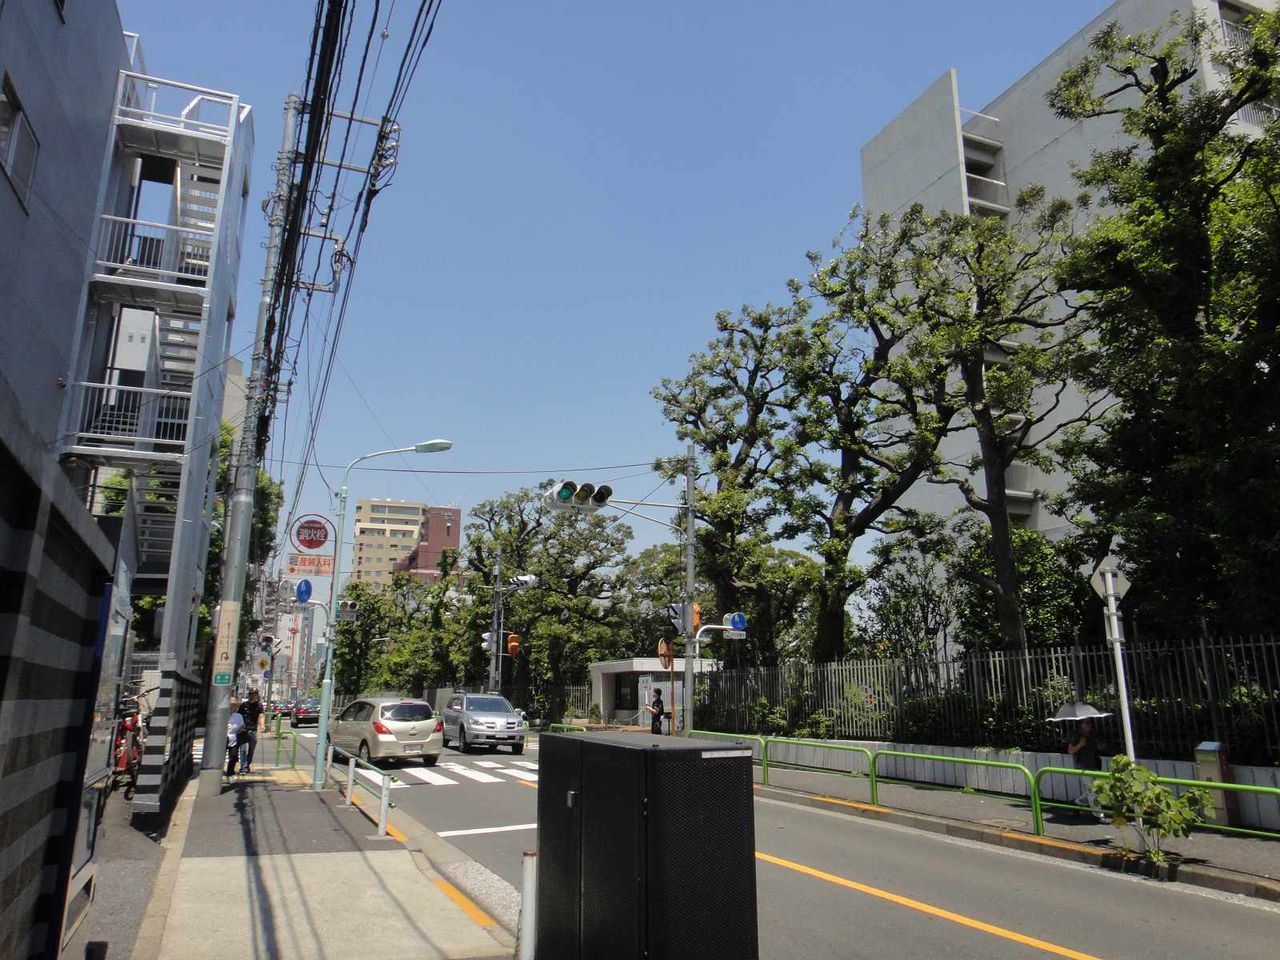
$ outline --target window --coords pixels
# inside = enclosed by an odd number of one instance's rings
[[[38,150],[38,143],[7,73],[0,82],[0,164],[24,206],[26,205],[34,172]]]
[[[427,703],[402,702],[395,704],[387,704],[382,707],[382,719],[395,721],[418,722],[429,720],[433,718],[433,712]]]

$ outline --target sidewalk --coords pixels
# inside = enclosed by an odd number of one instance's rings
[[[879,805],[895,812],[920,814],[1009,831],[1032,832],[1030,809],[1023,799],[883,781],[879,782]],[[1201,864],[1265,880],[1280,880],[1280,841],[1203,830],[1183,839],[1166,840],[1165,849],[1181,856],[1187,864]],[[1044,814],[1046,836],[1110,851],[1120,851],[1126,842],[1134,850],[1138,843],[1132,829],[1120,830],[1091,816],[1069,810],[1046,806]],[[770,766],[770,786],[866,803],[869,803],[869,780],[790,770]]]
[[[133,948],[109,949],[108,956],[141,960],[198,960],[230,957],[279,960],[356,957],[373,950],[380,960],[483,960],[512,956],[511,938],[500,926],[433,870],[424,856],[392,838],[378,838],[376,828],[357,807],[345,807],[337,791],[313,792],[303,771],[282,769],[225,781],[220,795],[199,798],[194,778],[179,801],[163,844],[165,851]]]

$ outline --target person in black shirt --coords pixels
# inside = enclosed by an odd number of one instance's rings
[[[1067,744],[1067,751],[1073,758],[1076,769],[1095,771],[1101,770],[1101,756],[1095,733],[1095,723],[1093,718],[1084,718],[1078,723],[1075,741]],[[1082,778],[1083,793],[1074,801],[1079,805],[1088,806],[1093,813],[1101,819],[1106,819],[1091,786],[1092,778]]]
[[[654,687],[652,703],[644,708],[652,715],[651,724],[651,733],[659,735],[663,733],[662,722],[665,714],[661,688]]]
[[[244,729],[247,736],[247,747],[246,758],[242,766],[242,773],[250,773],[257,742],[259,726],[263,710],[259,694],[256,689],[251,689],[247,700],[241,704],[238,711],[244,719]]]

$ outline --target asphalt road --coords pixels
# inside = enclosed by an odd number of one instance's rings
[[[847,960],[852,957],[1019,958],[1053,956],[1072,958],[1230,958],[1275,960],[1280,939],[1280,908],[1185,886],[1120,876],[1058,860],[1025,854],[758,797],[755,816],[761,957],[803,960]],[[522,757],[481,752],[463,757],[450,747],[430,771],[450,783],[425,783],[415,775],[417,764],[398,772],[408,785],[394,790],[397,807],[518,888],[522,850],[536,847],[536,740]],[[303,736],[299,760],[312,740]]]

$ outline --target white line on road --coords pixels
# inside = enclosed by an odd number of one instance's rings
[[[438,837],[453,837],[529,830],[538,828],[536,823],[529,823],[486,828],[463,829],[437,832]]]
[[[315,733],[301,733],[300,736],[307,739],[316,739],[318,735]]]
[[[452,774],[464,776],[478,782],[485,783],[503,782],[502,778],[493,776],[487,773],[469,768],[459,763],[441,763],[440,767],[447,770]]]
[[[512,765],[534,770],[538,770],[538,766],[537,762],[525,761],[513,761]]]
[[[479,766],[491,769],[497,769],[501,768],[505,765],[500,762],[484,760],[477,760],[476,763]]]
[[[522,780],[536,783],[538,780],[538,774],[527,770],[508,768],[501,768],[496,771]]]
[[[380,790],[381,789],[382,777],[358,766],[355,773],[368,781],[374,786]],[[390,786],[394,789],[407,787],[409,784],[392,782]]]
[[[457,781],[443,775],[432,770],[418,767],[407,767],[401,769],[401,773],[406,774],[431,785],[456,785]]]

